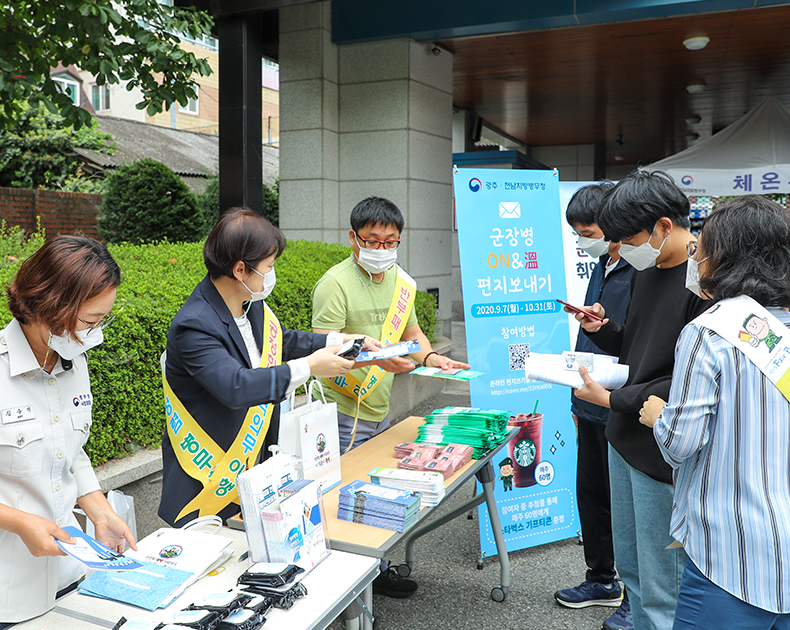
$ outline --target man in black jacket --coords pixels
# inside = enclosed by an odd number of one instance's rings
[[[624,323],[612,322],[600,302],[590,306],[589,312],[604,318],[603,323],[578,313],[577,318],[590,339],[600,348],[629,366],[629,378],[623,388],[609,392],[591,379],[584,368],[579,368],[585,383],[575,394],[579,398],[611,409],[605,435],[610,444],[609,461],[614,550],[618,570],[628,590],[635,626],[641,630],[671,630],[681,577],[687,558],[682,548],[666,549],[673,541],[668,534],[673,495],[671,470],[661,456],[651,431],[639,423],[639,410],[650,395],[668,396],[674,363],[675,344],[682,328],[710,305],[686,289],[687,244],[696,239],[689,231],[689,201],[669,176],[660,172],[636,172],[631,174],[606,194],[597,217],[599,226],[608,240],[621,242],[620,254],[636,269],[632,279],[630,301]]]
[[[584,582],[573,588],[559,590],[554,595],[558,603],[569,608],[579,608],[595,605],[619,607],[617,611],[604,623],[604,630],[628,630],[632,628],[629,604],[616,580],[615,562],[612,539],[608,457],[608,444],[604,433],[610,409],[578,399],[572,392],[571,409],[578,431],[577,486],[577,499],[582,530],[585,561],[588,568]],[[614,186],[606,182],[580,188],[571,199],[566,210],[566,220],[579,236],[579,246],[599,261],[591,275],[585,298],[585,304],[601,303],[610,319],[623,321],[629,300],[631,277],[634,269],[619,255],[619,243],[606,241],[597,223],[596,213],[606,192]],[[603,354],[581,330],[576,343],[575,351]]]

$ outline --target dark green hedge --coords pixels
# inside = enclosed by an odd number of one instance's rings
[[[202,243],[176,244],[163,243],[144,245],[119,244],[107,246],[122,269],[123,278],[115,308],[124,310],[106,331],[104,343],[88,353],[95,404],[93,411],[94,424],[86,449],[94,465],[115,458],[123,457],[136,447],[148,448],[160,445],[164,414],[159,359],[164,348],[170,320],[206,273],[202,258]],[[305,241],[291,241],[277,265],[277,286],[267,301],[285,327],[310,331],[311,288],[326,270],[349,255],[350,247]],[[17,262],[32,253],[42,242],[37,234],[29,243],[23,240],[18,231],[11,232],[0,233],[0,254],[4,263],[0,266],[0,287],[4,288],[14,275]],[[434,297],[419,291],[416,309],[421,326],[429,338],[433,338],[436,322]],[[5,299],[0,302],[0,324],[5,325],[11,318]]]

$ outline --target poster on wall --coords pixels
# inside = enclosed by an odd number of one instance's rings
[[[558,354],[570,349],[570,320],[556,299],[568,300],[566,272],[565,241],[568,237],[560,201],[557,172],[532,170],[460,169],[454,174],[454,181],[468,360],[474,369],[486,374],[470,382],[472,407],[509,411],[512,426],[520,429],[494,464],[497,508],[508,550],[516,550],[576,536],[579,529],[575,492],[576,447],[575,430],[570,411],[570,392],[569,388],[525,379],[524,361],[529,352]],[[481,553],[485,556],[497,554],[486,505],[479,507]]]

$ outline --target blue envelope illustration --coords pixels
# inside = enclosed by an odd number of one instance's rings
[[[521,210],[519,202],[499,202],[499,212],[500,218],[521,218]]]

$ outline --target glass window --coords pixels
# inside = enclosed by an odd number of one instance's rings
[[[109,110],[111,106],[110,103],[110,87],[107,85],[92,85],[92,104],[95,111],[102,111]]]
[[[62,78],[61,77],[52,79],[57,83],[60,90],[69,96],[73,104],[79,106],[79,86],[77,82]]]
[[[182,106],[179,102],[179,112],[191,114],[198,115],[199,111],[199,106],[198,102],[199,98],[199,87],[196,85],[195,89],[197,93],[197,98],[190,98],[186,106]]]

